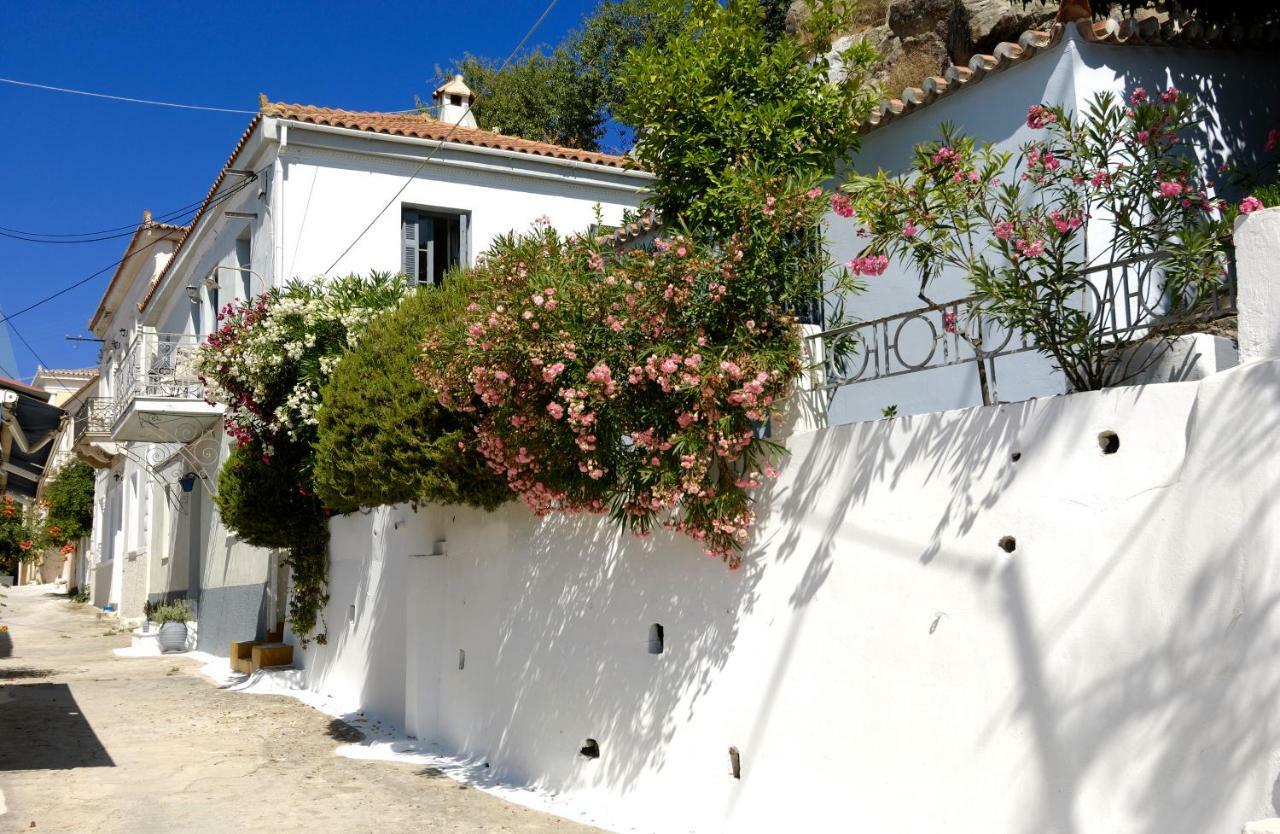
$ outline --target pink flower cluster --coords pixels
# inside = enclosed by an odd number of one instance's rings
[[[857,257],[847,262],[846,266],[854,276],[880,276],[887,270],[889,263],[888,256],[872,254]]]
[[[1035,104],[1028,107],[1027,126],[1034,129],[1040,129],[1057,121],[1057,115],[1050,109],[1040,104]]]

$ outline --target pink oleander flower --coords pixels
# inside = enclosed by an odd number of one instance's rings
[[[866,255],[851,260],[846,264],[853,275],[881,276],[887,269],[889,261],[886,255]]]
[[[1161,94],[1161,101],[1167,104],[1176,102],[1179,97],[1180,91],[1176,87],[1171,85]]]
[[[766,198],[764,207],[762,209],[762,213],[766,215],[774,215],[777,198],[771,195]]]
[[[1150,140],[1150,135],[1149,131],[1145,130],[1141,130],[1136,133],[1136,139],[1141,143],[1146,143]]]
[[[1182,184],[1171,181],[1164,181],[1159,184],[1160,195],[1167,198],[1172,198],[1180,196],[1183,192],[1184,188]]]
[[[1255,196],[1250,195],[1243,200],[1240,205],[1240,212],[1247,215],[1265,208],[1264,204]]]
[[[959,154],[949,147],[943,146],[936,151],[931,158],[934,165],[945,165],[959,160]]]
[[[1109,181],[1109,176],[1107,172],[1102,170],[1099,170],[1094,174],[1090,180],[1091,185],[1095,187],[1101,187]]]
[[[806,192],[806,196],[810,199],[815,199],[821,196],[824,190],[819,186],[815,186]]]
[[[1146,103],[1148,100],[1148,96],[1144,87],[1137,87],[1131,92],[1129,99],[1130,104],[1135,105]]]
[[[556,420],[560,420],[563,416],[564,410],[562,406],[557,402],[553,401],[546,406],[546,410],[551,417]]]
[[[917,227],[913,223],[909,222],[903,226],[902,231],[903,236],[909,238],[914,237],[918,231]]]
[[[853,209],[851,201],[848,195],[841,193],[831,195],[830,204],[832,209],[837,215],[845,218],[849,218],[853,216]]]
[[[1044,242],[1038,239],[1032,240],[1021,239],[1016,242],[1015,247],[1021,254],[1027,257],[1037,257],[1043,254],[1044,250]]]
[[[943,320],[943,328],[945,332],[953,334],[957,332],[956,327],[956,312],[948,310],[944,313]]]
[[[1057,121],[1057,116],[1052,111],[1040,104],[1035,104],[1028,107],[1027,126],[1034,129],[1039,129]]]
[[[1014,224],[1008,220],[1003,220],[996,223],[993,230],[996,237],[1002,240],[1008,240],[1012,238],[1015,232]]]

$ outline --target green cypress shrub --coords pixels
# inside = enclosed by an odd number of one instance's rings
[[[218,475],[218,488],[215,501],[223,523],[248,544],[269,548],[293,548],[301,541],[308,541],[315,537],[315,528],[324,524],[317,498],[308,494],[304,485],[303,465],[297,448],[282,444],[274,449],[268,464],[260,445],[251,443],[234,447]]]
[[[424,334],[435,323],[459,318],[468,303],[466,274],[454,274],[441,288],[423,289],[409,296],[398,308],[373,319],[355,347],[341,357],[322,392],[314,470],[315,490],[326,508],[343,513],[366,507],[406,502],[432,502],[494,508],[511,496],[506,486],[475,453],[459,449],[459,442],[467,438],[468,423],[459,415],[444,410],[415,374]]]

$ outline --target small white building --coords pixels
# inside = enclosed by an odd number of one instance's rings
[[[1016,43],[1006,42],[939,77],[927,78],[882,103],[850,164],[864,174],[882,170],[898,176],[912,172],[915,146],[939,139],[941,125],[948,123],[958,132],[1012,153],[1042,133],[1026,126],[1027,107],[1045,102],[1082,112],[1097,93],[1108,91],[1120,96],[1137,85],[1159,91],[1171,84],[1194,95],[1206,110],[1202,134],[1192,140],[1208,172],[1248,151],[1257,152],[1270,129],[1280,122],[1280,60],[1274,48],[1279,33],[1268,29],[1214,28],[1149,18],[1057,24],[1046,31],[1025,31]],[[886,406],[896,406],[898,414],[918,414],[983,403],[973,349],[943,329],[943,312],[974,292],[963,275],[941,274],[922,290],[918,276],[902,263],[891,263],[886,274],[868,280],[868,292],[848,300],[848,309],[868,324],[858,329],[859,353],[838,377],[850,381],[832,394],[828,417],[833,424],[878,418]],[[984,360],[994,401],[1010,402],[1065,392],[1067,383],[1046,358],[1026,349],[1014,335],[1000,355]],[[837,263],[847,262],[864,248],[854,221],[830,214],[827,219],[832,254]],[[1141,319],[1137,298],[1127,296],[1122,281],[1135,276],[1101,270],[1090,279],[1106,298],[1105,282],[1111,280],[1121,325]],[[1182,378],[1195,378],[1235,363],[1231,346],[1218,345],[1221,355],[1202,355],[1184,369]],[[1003,342],[1009,333],[997,330],[987,344]]]
[[[527,229],[541,217],[563,231],[588,231],[599,212],[605,223],[616,224],[639,203],[649,177],[623,158],[531,141],[468,127],[465,107],[458,126],[418,113],[372,113],[262,101],[189,226],[170,226],[145,216],[89,325],[103,345],[98,396],[86,411],[80,447],[100,468],[95,513],[93,601],[130,618],[141,616],[144,602],[184,597],[198,601],[199,649],[225,656],[231,641],[253,639],[278,628],[286,612],[287,580],[279,555],[241,543],[220,524],[210,496],[230,442],[223,434],[221,407],[208,405],[183,360],[216,325],[217,310],[231,300],[245,298],[294,279],[377,271],[409,273],[421,285],[437,284],[450,267],[469,264],[500,234]],[[447,106],[470,95],[459,78],[437,93]]]

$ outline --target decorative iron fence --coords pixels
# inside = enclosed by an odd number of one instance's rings
[[[75,416],[74,440],[78,442],[85,434],[106,434],[110,432],[115,415],[113,398],[103,397],[93,397],[85,400],[78,409]]]
[[[808,355],[820,358],[822,367],[811,378],[811,390],[831,392],[845,386],[956,365],[975,364],[984,404],[994,402],[991,380],[995,379],[997,359],[1037,349],[1030,336],[1003,327],[985,310],[979,296],[971,296],[866,321],[856,322],[809,336]],[[1180,305],[1188,312],[1169,316],[1170,305],[1157,258],[1147,256],[1105,264],[1083,271],[1086,278],[1079,293],[1079,309],[1090,313],[1091,322],[1103,344],[1121,344],[1143,338],[1154,326],[1186,321],[1210,321],[1236,312],[1236,280],[1233,260],[1223,280],[1193,303]]]
[[[195,373],[192,361],[199,344],[199,337],[193,334],[174,334],[149,332],[139,333],[129,346],[121,361],[118,376],[118,402],[124,403],[139,397],[182,399],[202,399],[204,390]]]

